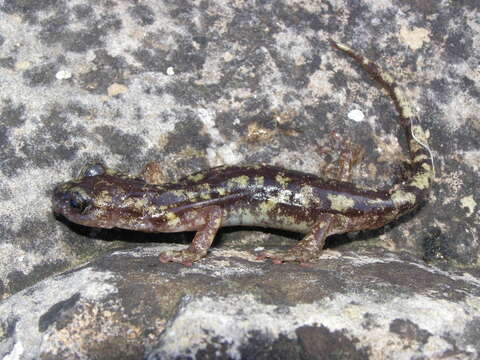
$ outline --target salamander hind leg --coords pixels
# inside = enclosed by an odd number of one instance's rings
[[[325,240],[329,233],[328,232],[332,224],[334,218],[334,214],[322,214],[319,218],[310,232],[303,239],[290,249],[286,251],[268,251],[261,254],[257,259],[262,260],[268,258],[272,259],[273,263],[280,264],[284,262],[298,262],[301,264],[305,264],[318,257],[322,251],[325,243]]]
[[[198,230],[190,246],[186,250],[164,252],[160,254],[160,260],[162,263],[173,262],[182,263],[183,265],[190,266],[195,262],[206,256],[207,252],[211,245],[219,228],[221,227],[223,213],[220,207],[212,206],[201,210],[200,216],[204,216],[205,220],[204,226]]]

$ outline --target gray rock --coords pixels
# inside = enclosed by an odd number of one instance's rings
[[[478,357],[478,267],[480,256],[479,214],[480,160],[478,105],[480,101],[478,1],[301,1],[174,1],[0,0],[0,246],[1,352],[8,358],[63,358],[73,354],[101,354],[161,357],[165,354],[181,354],[189,346],[198,357],[258,357],[270,355],[313,358],[317,350],[360,357],[401,354],[404,345],[406,357],[457,356],[461,358]],[[362,146],[367,153],[353,174],[356,183],[387,188],[400,179],[405,169],[405,146],[392,104],[359,67],[328,47],[329,37],[344,42],[388,70],[408,94],[430,136],[430,144],[436,159],[437,179],[428,202],[416,212],[382,229],[329,239],[329,247],[342,252],[353,251],[348,259],[323,259],[311,269],[255,263],[245,253],[258,246],[275,247],[292,243],[292,234],[223,230],[213,256],[189,269],[159,264],[155,256],[147,254],[153,244],[189,241],[191,234],[153,235],[83,228],[52,216],[50,197],[54,184],[73,178],[89,160],[101,159],[114,168],[136,174],[148,161],[159,161],[172,179],[214,165],[263,162],[315,173],[338,156],[336,147],[328,155],[317,150],[328,145],[331,131]],[[189,319],[203,319],[201,314],[210,313],[212,322],[198,320],[205,331],[196,332]],[[353,110],[361,110],[366,119],[356,122],[347,116]],[[406,263],[398,253],[425,260],[446,272],[410,258]],[[195,291],[185,287],[192,277],[198,285]],[[368,264],[358,265],[362,252],[367,252]],[[185,333],[183,344],[175,342],[177,332]],[[220,256],[237,251],[241,259]],[[374,244],[394,253],[386,256]],[[82,269],[77,267],[88,260],[94,261]],[[120,247],[127,252],[108,255]],[[369,268],[369,276],[355,272]],[[143,245],[146,251],[127,249]]]
[[[178,246],[144,247],[115,252],[70,271],[47,279],[4,300],[0,307],[1,330],[0,353],[6,359],[111,359],[116,358],[181,359],[185,358],[250,359],[274,358],[281,359],[316,359],[336,357],[354,359],[382,359],[441,358],[476,359],[480,354],[480,279],[464,272],[449,272],[427,265],[404,254],[394,254],[379,248],[357,252],[326,251],[320,260],[308,267],[293,264],[279,265],[256,261],[254,252],[231,249],[215,249],[210,256],[191,267],[158,263],[158,253]]]

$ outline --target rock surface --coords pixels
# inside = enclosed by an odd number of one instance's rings
[[[429,266],[404,254],[394,254],[375,247],[368,252],[348,252],[326,251],[319,262],[307,267],[290,264],[279,266],[257,261],[251,251],[218,248],[206,259],[190,267],[173,264],[159,264],[158,253],[176,247],[165,245],[117,251],[68,272],[54,276],[12,296],[0,305],[1,330],[0,355],[8,359],[137,359],[143,357],[150,359],[267,359],[321,359],[325,358],[362,359],[382,359],[441,358],[474,359],[480,357],[480,281],[469,273],[449,272]]]
[[[141,354],[162,358],[163,354],[179,354],[188,347],[198,358],[257,357],[272,353],[289,358],[327,352],[374,358],[397,355],[405,347],[405,358],[440,356],[475,358],[479,351],[478,286],[480,258],[480,121],[477,114],[480,101],[480,30],[478,1],[416,1],[340,0],[172,1],[0,0],[0,245],[1,353],[8,359],[70,357],[89,358],[116,350],[135,359]],[[292,265],[278,266],[253,262],[253,248],[282,246],[293,243],[292,234],[223,230],[212,257],[189,269],[159,264],[154,256],[157,246],[188,241],[192,234],[153,235],[83,228],[52,216],[50,197],[54,184],[74,177],[86,162],[100,158],[111,167],[136,174],[149,160],[161,163],[168,177],[174,178],[215,165],[263,162],[315,173],[339,154],[335,146],[327,154],[332,131],[364,148],[365,157],[354,173],[356,183],[387,188],[402,178],[406,158],[404,141],[391,102],[358,66],[328,47],[329,37],[344,42],[394,75],[417,109],[421,123],[430,132],[430,144],[436,159],[437,178],[429,201],[420,210],[380,230],[330,238],[328,246],[338,252],[356,251],[347,258],[322,259],[310,269]],[[357,274],[358,269],[368,269],[370,275]],[[202,324],[187,331],[192,321]],[[370,260],[361,264],[361,252]],[[404,252],[419,260],[404,259]]]

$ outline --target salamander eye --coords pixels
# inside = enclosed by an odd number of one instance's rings
[[[93,176],[102,175],[106,173],[106,168],[104,164],[100,163],[95,163],[93,164],[89,164],[84,167],[81,171],[80,173],[80,177],[89,177]]]
[[[76,211],[80,213],[83,213],[89,207],[90,203],[89,199],[85,199],[80,193],[76,192],[74,192],[69,202],[70,207],[74,209]]]

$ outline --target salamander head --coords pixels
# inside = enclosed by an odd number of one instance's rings
[[[55,188],[52,200],[54,212],[62,215],[72,222],[88,226],[104,228],[121,227],[127,227],[123,224],[130,219],[141,216],[140,212],[135,211],[136,207],[131,204],[131,195],[136,193],[141,194],[141,190],[145,183],[144,181],[116,173],[101,164],[94,164],[84,168],[77,179],[60,184]]]

